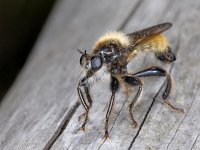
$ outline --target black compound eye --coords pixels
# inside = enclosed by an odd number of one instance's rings
[[[91,67],[94,69],[99,69],[102,65],[102,61],[101,57],[97,55],[98,56],[93,56],[91,59]]]

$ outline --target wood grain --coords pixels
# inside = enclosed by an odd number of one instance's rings
[[[200,32],[199,28],[200,20],[199,12],[200,4],[197,0],[189,1],[168,0],[164,1],[157,0],[147,1],[133,1],[131,2],[127,0],[118,2],[111,0],[101,2],[88,0],[82,1],[78,0],[58,1],[49,19],[26,65],[0,107],[0,148],[5,149],[116,149],[199,149],[200,117],[200,104],[199,97],[200,73],[198,69],[200,66],[199,59],[200,53],[199,48]],[[163,78],[159,79],[144,80],[144,86],[143,95],[140,102],[134,109],[134,116],[141,127],[133,129],[131,125],[131,121],[128,115],[128,108],[131,98],[126,97],[122,88],[116,96],[116,101],[109,128],[111,139],[103,142],[105,115],[110,95],[109,86],[107,82],[93,86],[92,95],[94,102],[89,115],[90,119],[86,127],[87,132],[77,131],[82,123],[77,121],[78,116],[84,112],[83,107],[79,105],[76,89],[77,80],[75,70],[77,70],[79,65],[79,55],[76,51],[77,48],[90,50],[95,40],[105,32],[111,30],[122,30],[127,33],[159,23],[169,21],[173,23],[173,28],[169,30],[166,34],[169,39],[171,47],[177,56],[177,61],[169,65],[163,65],[153,59],[151,55],[142,55],[132,61],[129,67],[130,72],[134,72],[153,65],[161,66],[167,70],[172,74],[175,83],[171,99],[174,104],[185,109],[185,114],[179,114],[166,107],[161,100],[161,96],[165,83]]]

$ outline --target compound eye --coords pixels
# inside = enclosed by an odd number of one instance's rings
[[[91,59],[91,67],[94,69],[99,69],[102,65],[102,60],[100,56],[96,55],[97,56],[93,56]]]

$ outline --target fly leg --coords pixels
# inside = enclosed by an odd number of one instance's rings
[[[77,89],[79,97],[81,101],[81,102],[85,109],[85,113],[84,113],[81,115],[80,115],[78,120],[81,120],[82,117],[85,117],[84,122],[81,127],[81,130],[85,131],[85,126],[88,120],[88,114],[90,109],[92,105],[92,100],[90,95],[88,86],[85,86],[87,85],[81,83],[82,82],[84,81],[82,79],[81,81],[79,84]],[[87,104],[83,94],[81,90],[80,86],[84,86],[84,90],[86,95],[86,97],[89,103],[89,105]]]
[[[80,121],[82,118],[85,117],[89,111],[89,109],[91,108],[92,105],[92,99],[91,100],[90,93],[89,93],[89,88],[88,87],[84,87],[84,91],[85,91],[86,97],[89,103],[88,109],[86,109],[86,112],[79,116],[78,121]],[[83,101],[85,101],[84,99]],[[84,104],[86,104],[86,102]],[[83,104],[83,102],[82,103]],[[79,96],[80,97],[80,96]],[[84,106],[84,105],[83,105]],[[84,107],[85,108],[85,107]],[[87,111],[88,110],[88,111]]]
[[[131,117],[132,123],[133,121],[133,126],[134,128],[138,126],[138,125],[133,116],[133,114],[132,110],[141,93],[142,91],[142,84],[140,80],[132,76],[123,76],[122,79],[127,83],[133,86],[139,86],[138,90],[134,98],[129,106],[129,112]]]
[[[184,110],[180,108],[178,108],[172,105],[167,99],[170,93],[172,84],[171,76],[164,70],[160,68],[156,67],[151,67],[146,69],[133,74],[132,75],[137,78],[144,77],[163,76],[167,78],[167,84],[163,94],[162,93],[162,98],[165,104],[166,104],[171,108],[176,111],[184,113]]]
[[[113,106],[115,98],[115,94],[119,87],[119,81],[116,79],[118,78],[112,77],[112,80],[110,86],[112,93],[110,100],[108,109],[106,115],[105,130],[105,136],[104,136],[106,141],[107,138],[109,138],[108,127],[109,120],[110,116]]]

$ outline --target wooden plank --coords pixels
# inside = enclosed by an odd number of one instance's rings
[[[132,128],[128,113],[128,105],[131,99],[127,103],[127,99],[123,93],[117,95],[117,98],[114,111],[113,120],[111,124],[112,129],[110,135],[112,139],[104,143],[103,139],[104,131],[104,120],[106,112],[108,105],[109,97],[110,93],[106,93],[107,89],[103,91],[99,90],[97,91],[93,91],[94,103],[93,107],[90,113],[90,121],[88,125],[88,129],[86,133],[78,132],[79,124],[77,120],[78,116],[84,111],[82,107],[77,109],[76,113],[74,115],[63,133],[54,145],[53,149],[74,149],[74,148],[78,149],[82,148],[83,149],[97,149],[99,148],[104,149],[108,149],[112,148],[117,149],[128,149],[130,146],[134,137],[137,135],[139,128],[135,129]],[[156,1],[152,1],[150,2],[146,1],[142,3],[129,21],[127,25],[124,30],[129,32],[158,23],[160,18],[162,17],[163,11],[165,11],[170,3],[170,1],[161,2],[158,0]],[[147,91],[143,96],[140,105],[135,109],[134,114],[135,118],[137,119],[139,124],[141,124],[155,96],[158,92],[162,84],[159,79],[154,87],[150,86],[145,86],[143,91]],[[132,62],[132,65],[129,66],[131,72],[133,72],[144,68],[148,66],[151,59],[145,59],[145,64],[143,58],[141,57]],[[145,81],[146,85],[150,85],[157,80],[153,80],[153,82],[146,82]],[[139,21],[138,22],[138,18],[146,18]],[[157,5],[158,3],[160,7],[151,7]],[[159,17],[151,17],[156,15],[159,14]],[[105,87],[98,89],[106,89]],[[98,94],[101,93],[102,95]]]
[[[178,61],[170,66],[163,66],[171,71],[175,81],[174,93],[171,98],[176,105],[185,109],[185,115],[173,112],[165,106],[163,104],[160,97],[163,85],[163,84],[156,80],[150,81],[145,81],[146,87],[144,88],[144,92],[141,103],[135,108],[134,115],[140,124],[140,129],[132,129],[130,123],[127,118],[128,114],[127,108],[128,104],[125,97],[120,93],[117,100],[111,125],[111,140],[103,142],[103,126],[107,106],[105,101],[109,99],[109,94],[104,95],[106,90],[103,91],[99,90],[93,93],[99,96],[94,96],[95,101],[93,108],[90,113],[90,121],[88,125],[86,133],[78,132],[79,124],[77,120],[78,116],[84,111],[83,108],[78,108],[65,130],[55,143],[52,149],[134,149],[191,149],[189,148],[199,149],[199,110],[198,108],[199,104],[198,92],[199,80],[199,72],[195,71],[199,68],[198,58],[200,53],[198,49],[199,30],[198,29],[199,22],[198,11],[199,5],[197,1],[190,2],[186,1],[181,2],[179,1],[161,1],[157,0],[153,1],[143,1],[123,30],[129,32],[134,29],[140,29],[150,24],[155,24],[164,21],[170,21],[174,23],[173,27],[167,34],[170,40],[171,46],[177,54]],[[149,66],[150,59],[145,60],[141,59],[137,59],[133,64],[129,66],[130,70],[133,71]],[[157,64],[156,62],[152,62],[151,65]],[[104,93],[103,96],[97,93]]]
[[[59,134],[62,130],[63,125],[67,123],[73,113],[79,105],[76,90],[77,81],[74,77],[74,71],[79,65],[79,55],[76,50],[77,48],[88,49],[92,46],[92,42],[106,30],[115,30],[121,26],[129,16],[138,1],[130,2],[127,0],[116,3],[114,0],[102,1],[94,0],[96,1],[87,0],[83,1],[77,0],[60,0],[55,7],[34,49],[26,65],[17,80],[15,84],[5,98],[0,108],[0,149],[49,149]]]
[[[125,1],[118,3],[110,0],[105,2],[93,1],[74,1],[60,1],[54,10],[35,48],[35,50],[17,81],[4,101],[0,109],[0,134],[1,149],[43,149],[111,149],[199,149],[200,142],[199,137],[200,130],[199,121],[199,81],[200,73],[198,69],[200,65],[198,60],[200,54],[198,41],[200,36],[199,26],[200,22],[198,10],[200,5],[197,0],[191,2],[184,0],[182,2],[169,0],[165,1],[156,0],[150,1],[140,1],[130,4],[130,1]],[[171,72],[175,82],[174,92],[171,98],[176,105],[185,109],[185,115],[179,114],[172,111],[163,105],[160,96],[162,93],[163,84],[162,79],[151,79],[151,81],[145,80],[143,96],[140,102],[134,110],[134,116],[141,127],[133,129],[129,119],[127,107],[130,102],[131,98],[127,99],[122,90],[118,93],[115,106],[110,124],[110,133],[111,139],[103,142],[105,115],[110,95],[108,83],[95,85],[92,94],[94,101],[90,114],[90,119],[87,125],[87,132],[78,131],[80,124],[77,120],[78,116],[84,112],[83,106],[78,107],[77,98],[76,87],[77,81],[73,78],[74,74],[72,70],[78,66],[78,56],[74,49],[78,48],[89,49],[94,41],[105,31],[111,29],[121,29],[127,33],[151,25],[164,21],[171,21],[174,25],[172,29],[166,33],[170,40],[172,49],[177,53],[177,62],[168,66],[162,66]],[[131,73],[151,65],[157,65],[158,63],[148,56],[144,58],[142,55],[128,66]]]

